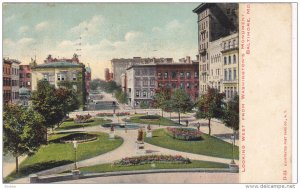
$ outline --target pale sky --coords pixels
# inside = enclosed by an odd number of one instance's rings
[[[19,60],[24,64],[28,64],[31,58],[36,54],[37,59],[37,63],[42,63],[49,53],[54,57],[64,58],[71,58],[74,53],[80,54],[80,61],[92,67],[92,78],[104,78],[104,68],[110,67],[110,60],[114,58],[131,58],[135,56],[144,57],[170,57],[176,60],[189,55],[194,60],[197,52],[197,15],[191,11],[201,3],[72,3],[34,3],[12,3],[3,5],[3,56]],[[81,51],[76,51],[76,49],[81,49]]]

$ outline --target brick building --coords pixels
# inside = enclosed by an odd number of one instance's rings
[[[5,59],[3,59],[3,103],[10,103],[11,101],[11,91],[12,93],[11,84],[11,74],[12,62]]]
[[[189,57],[186,58],[188,59],[181,60],[181,62],[170,64],[157,64],[156,67],[156,87],[159,91],[159,88],[170,88],[174,90],[175,89],[184,89],[190,96],[193,101],[197,101],[199,94],[199,63],[196,61],[191,61]]]
[[[24,87],[30,90],[31,92],[32,86],[31,75],[32,71],[30,65],[20,65],[20,69],[19,78],[20,78],[19,83],[20,87]]]

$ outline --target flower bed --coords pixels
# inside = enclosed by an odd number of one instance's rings
[[[83,133],[75,133],[70,135],[69,135],[65,137],[60,138],[60,142],[63,143],[71,143],[75,140],[79,143],[86,142],[90,141],[97,140],[97,135],[93,134]]]
[[[180,140],[191,141],[195,140],[199,140],[203,139],[201,137],[202,133],[194,129],[188,128],[174,128],[168,127],[166,130],[167,134],[176,139]]]
[[[104,116],[111,117],[115,115],[112,113],[100,113],[96,114],[96,116],[101,117],[106,117]],[[128,112],[119,112],[115,114],[117,115],[115,116],[123,116],[130,115],[130,113]]]
[[[140,119],[150,120],[149,119],[151,120],[152,119],[157,119],[157,120],[161,117],[157,115],[146,115],[144,116],[140,116]]]
[[[183,158],[182,156],[178,155],[174,156],[170,155],[147,155],[149,156],[144,156],[130,157],[122,158],[121,160],[114,162],[114,165],[123,166],[139,165],[155,163],[181,163],[186,164],[191,163],[190,159],[188,158]]]
[[[76,115],[76,119],[73,121],[76,123],[87,123],[95,121],[90,119],[92,116],[88,114],[86,115]]]

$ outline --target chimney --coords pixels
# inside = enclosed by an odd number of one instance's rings
[[[190,56],[186,56],[186,59],[187,63],[191,63],[191,59]]]

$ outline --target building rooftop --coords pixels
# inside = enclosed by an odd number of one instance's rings
[[[73,68],[85,67],[83,66],[85,65],[76,63],[68,62],[52,62],[48,63],[40,64],[34,67],[35,68],[68,68],[75,67]]]

